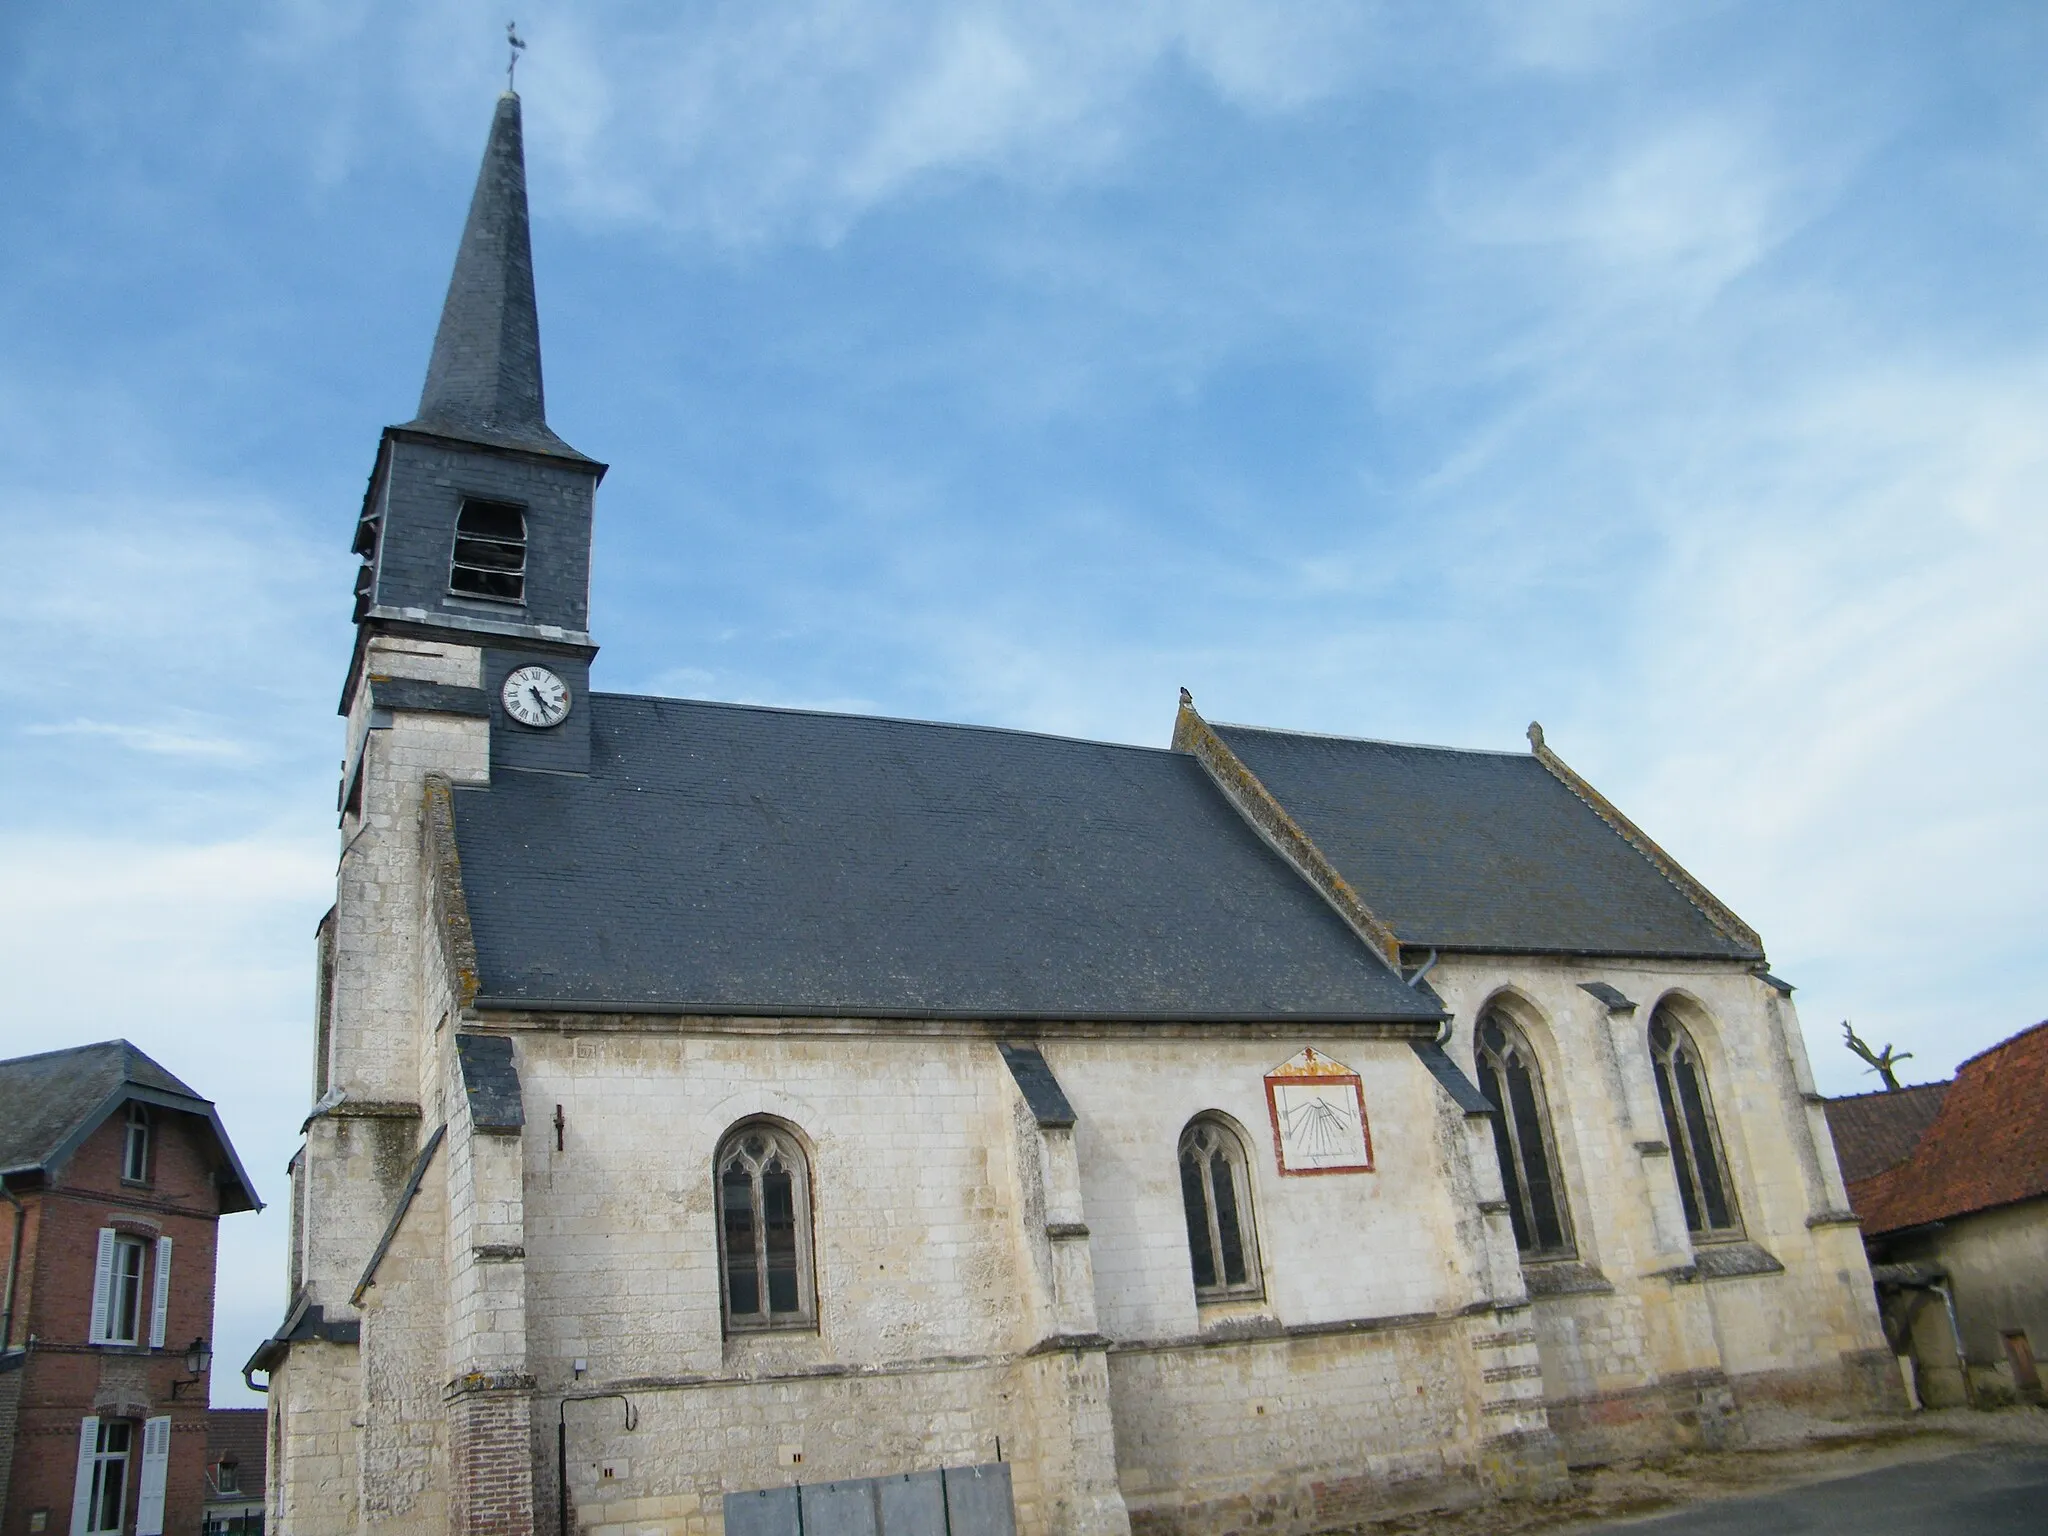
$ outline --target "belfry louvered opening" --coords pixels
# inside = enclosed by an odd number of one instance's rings
[[[524,510],[516,504],[470,499],[463,502],[457,521],[449,582],[450,591],[460,595],[509,602],[523,602],[527,544]]]

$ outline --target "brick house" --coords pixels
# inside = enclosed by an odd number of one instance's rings
[[[1920,1400],[1932,1407],[2045,1400],[2037,1350],[2048,1348],[2048,1023],[2044,1021],[1967,1060],[1952,1081],[1829,1101],[1828,1114],[1878,1290],[1886,1330],[1895,1352],[1909,1361]]]
[[[1022,1536],[1314,1532],[1409,1508],[1553,1488],[1567,1463],[1737,1438],[1752,1407],[1873,1408],[1900,1396],[1790,997],[1754,932],[1530,731],[1529,751],[1452,750],[1208,723],[1183,691],[1167,743],[1139,747],[995,729],[591,691],[589,575],[598,464],[545,421],[518,96],[500,98],[415,418],[383,431],[354,535],[356,639],[346,675],[336,904],[317,932],[312,1102],[292,1171],[291,1304],[245,1369],[269,1375],[269,1529],[292,1536],[525,1536],[538,1528],[708,1536],[790,1484],[935,1475],[1002,1460]]]
[[[0,1535],[196,1532],[202,1520],[217,1222],[222,1215],[261,1206],[212,1105],[125,1040],[0,1061],[0,1220],[7,1228],[4,1354],[0,1354]]]

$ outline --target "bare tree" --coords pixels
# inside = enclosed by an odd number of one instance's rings
[[[1902,1086],[1898,1080],[1894,1070],[1896,1064],[1912,1057],[1912,1052],[1896,1053],[1889,1042],[1879,1051],[1875,1051],[1853,1031],[1850,1022],[1845,1020],[1842,1025],[1846,1046],[1880,1075],[1888,1092],[1900,1091]]]

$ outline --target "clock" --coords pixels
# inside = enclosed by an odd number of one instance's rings
[[[570,712],[570,694],[566,684],[550,670],[538,665],[525,665],[515,669],[506,677],[501,692],[501,699],[507,714],[520,723],[535,728],[547,728],[560,725]]]

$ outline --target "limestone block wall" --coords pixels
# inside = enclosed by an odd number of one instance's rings
[[[1539,1385],[1526,1331],[1510,1328],[1504,1342],[1497,1317],[1487,1308],[1477,1320],[1463,1316],[1427,1318],[1359,1331],[1118,1348],[1110,1354],[1110,1377],[1121,1477],[1134,1531],[1142,1535],[1254,1527],[1282,1532],[1309,1531],[1477,1498],[1496,1483],[1487,1463],[1487,1441],[1542,1428]],[[1498,1365],[1503,1345],[1518,1358]]]
[[[362,1391],[356,1346],[308,1342],[294,1346],[287,1361],[270,1376],[268,1402],[273,1467],[289,1468],[289,1475],[271,1477],[266,1490],[266,1529],[302,1536],[338,1536],[358,1530],[360,1474],[358,1426]]]
[[[409,1163],[422,1094],[422,1003],[432,992],[422,972],[421,790],[426,773],[439,772],[466,783],[488,779],[488,722],[438,714],[394,711],[389,725],[371,729],[366,689],[359,690],[348,721],[349,763],[361,758],[360,798],[342,823],[326,1029],[315,1032],[329,1051],[324,1080],[343,1097],[336,1112],[315,1118],[309,1129],[296,1223],[300,1238],[297,1268],[308,1295],[334,1318],[354,1315],[348,1299],[389,1214],[405,1169],[391,1177],[391,1165]],[[481,674],[481,652],[471,647],[376,636],[369,643],[366,673],[473,686]],[[357,1122],[411,1116],[402,1136],[350,1129]]]
[[[716,1529],[725,1491],[972,1463],[1002,1455],[1013,1463],[1022,1530],[1123,1531],[1110,1439],[1107,1376],[1098,1347],[1034,1347],[1091,1319],[1093,1291],[1061,1297],[1057,1280],[1085,1258],[1053,1251],[1048,1224],[1079,1215],[1070,1134],[1020,1119],[1016,1085],[989,1039],[785,1022],[775,1033],[742,1020],[716,1031],[648,1020],[633,1028],[513,1032],[525,1101],[525,1261],[530,1358],[539,1405],[570,1397],[570,1490],[583,1525],[669,1531]],[[817,1329],[726,1338],[721,1307],[713,1170],[716,1147],[733,1125],[764,1115],[795,1132],[809,1156]],[[554,1517],[553,1411],[534,1417],[536,1519]],[[628,1432],[619,1403],[575,1399],[613,1390],[629,1393],[640,1423]]]
[[[308,1126],[293,1192],[303,1200],[299,1230],[304,1247],[300,1270],[309,1300],[324,1307],[330,1319],[355,1315],[350,1297],[405,1184],[422,1137],[420,1116],[412,1103],[345,1102],[332,1111],[315,1117]]]
[[[642,1031],[522,1032],[515,1037],[526,1102],[527,1265],[536,1370],[549,1385],[564,1385],[567,1360],[584,1357],[594,1378],[797,1368],[828,1362],[872,1364],[1010,1349],[1024,1342],[1016,1287],[1011,1119],[1015,1088],[987,1040],[757,1033],[688,1033],[673,1027]],[[814,1334],[723,1338],[712,1166],[716,1147],[729,1128],[752,1116],[771,1116],[797,1133],[810,1155],[819,1328]],[[562,1146],[556,1148],[555,1105],[563,1106]]]
[[[1099,1327],[1121,1343],[1193,1336],[1208,1322],[1241,1311],[1299,1324],[1441,1312],[1491,1298],[1483,1254],[1474,1251],[1466,1224],[1473,1212],[1456,1201],[1446,1170],[1466,1162],[1462,1129],[1439,1113],[1445,1096],[1404,1040],[1320,1033],[1244,1038],[1190,1032],[1182,1038],[1047,1039],[1043,1051],[1080,1116],[1075,1134],[1093,1251]],[[1245,1138],[1265,1293],[1263,1302],[1197,1310],[1193,1289],[1178,1168],[1179,1136],[1192,1117],[1207,1112],[1225,1114]],[[1371,1173],[1283,1177],[1278,1171],[1263,1076],[1307,1045],[1360,1073],[1376,1165]]]
[[[1776,989],[1737,965],[1452,956],[1429,978],[1455,1015],[1449,1047],[1462,1063],[1472,1063],[1477,1019],[1493,1003],[1515,1017],[1539,1058],[1579,1259],[1613,1292],[1550,1296],[1532,1271],[1535,1311],[1553,1420],[1577,1460],[1632,1452],[1659,1438],[1713,1439],[1732,1402],[1729,1378],[1755,1377],[1760,1391],[1834,1407],[1870,1406],[1859,1382],[1882,1339],[1860,1250],[1845,1219],[1839,1168],[1816,1114],[1809,1070],[1792,1006]],[[1652,1013],[1669,999],[1702,1052],[1745,1236],[1785,1266],[1782,1274],[1699,1279],[1668,1149],[1646,1041]],[[1581,988],[1602,981],[1637,1003],[1633,1010],[1612,1010]]]
[[[604,1400],[570,1403],[568,1443],[572,1528],[606,1536],[719,1536],[724,1492],[993,1460],[999,1436],[1004,1459],[1011,1461],[1020,1532],[1076,1529],[1050,1522],[1048,1507],[1064,1490],[1040,1475],[1041,1456],[1030,1406],[1037,1362],[961,1361],[920,1368],[830,1372],[796,1380],[735,1378],[632,1391],[638,1427],[628,1432],[620,1403]],[[538,1524],[551,1529],[556,1507],[550,1491],[541,1497]],[[552,1457],[553,1412],[543,1435]]]
[[[447,1529],[448,1456],[444,1386],[450,1374],[446,1281],[447,1183],[445,1144],[422,1182],[361,1303],[360,1369],[360,1510],[363,1528],[383,1533],[441,1533]]]
[[[336,957],[328,1082],[360,1100],[413,1100],[417,1093],[415,1017],[423,987],[418,970],[421,784],[427,772],[441,772],[458,782],[486,783],[489,772],[489,728],[486,720],[408,711],[393,712],[389,727],[371,729],[368,689],[360,689],[348,721],[348,761],[362,760],[359,809],[343,819],[334,939]],[[377,635],[370,640],[367,673],[475,686],[482,675],[480,649]]]

